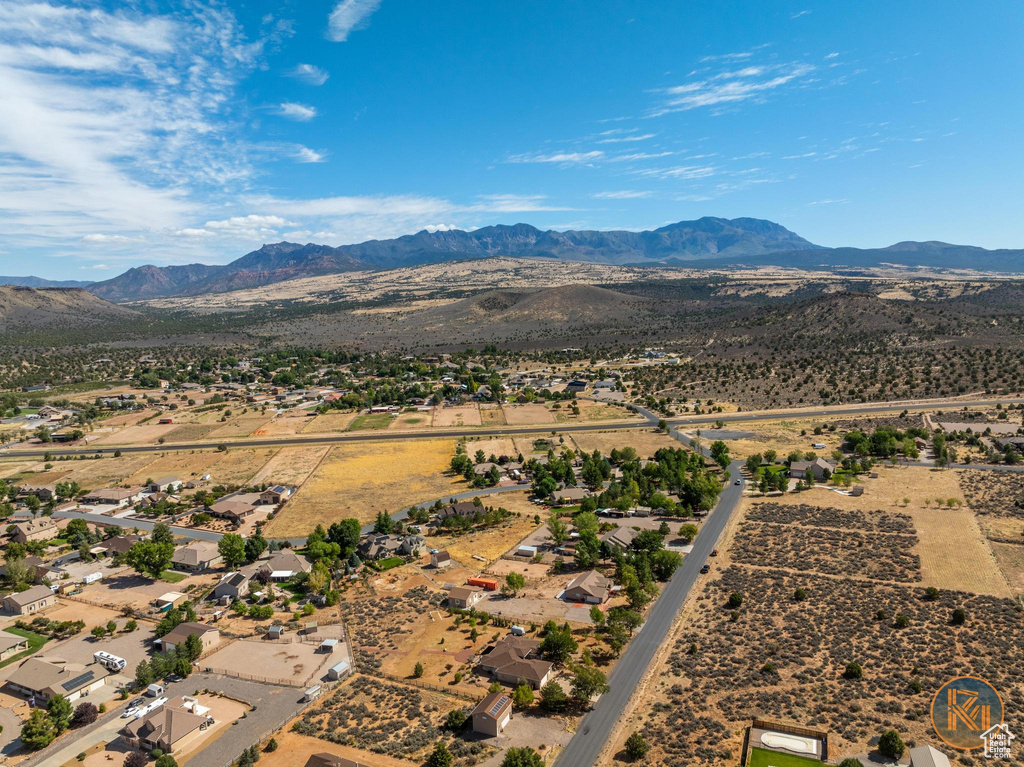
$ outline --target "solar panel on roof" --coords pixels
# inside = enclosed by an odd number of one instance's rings
[[[505,705],[509,698],[503,695],[504,696],[499,697],[488,711],[489,715],[496,718],[498,713]]]
[[[95,677],[95,673],[93,670],[89,670],[70,680],[62,684],[62,688],[69,692],[84,686]]]

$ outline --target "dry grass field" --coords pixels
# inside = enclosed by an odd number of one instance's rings
[[[481,403],[480,410],[481,424],[485,426],[505,426],[507,423],[503,409],[500,404],[486,403]]]
[[[116,459],[111,455],[98,460],[60,462],[55,465],[64,470],[70,469],[69,478],[78,482],[81,486],[91,490],[100,488],[110,485],[119,484],[153,461],[153,455],[145,452],[135,454],[124,454]]]
[[[363,522],[371,522],[379,511],[393,512],[418,502],[430,500],[464,489],[464,481],[445,475],[454,451],[454,440],[439,439],[389,442],[365,442],[335,446],[278,517],[269,524],[267,534],[277,537],[292,537],[307,533],[319,523],[326,525],[344,518],[353,517]]]
[[[518,455],[517,445],[511,437],[499,437],[493,438],[470,439],[466,441],[465,446],[468,454],[472,457],[478,450],[482,450],[487,457],[493,455],[497,457],[507,456],[513,459]]]
[[[178,424],[159,424],[154,422],[129,426],[119,431],[103,436],[96,440],[93,444],[108,445],[142,445],[157,444],[160,438],[166,439],[175,429],[179,428]]]
[[[307,410],[286,411],[280,415],[273,418],[253,432],[251,436],[292,436],[301,432],[317,417],[314,412]]]
[[[264,752],[260,762],[262,767],[293,767],[305,764],[311,755],[319,753],[327,753],[351,760],[367,767],[416,767],[417,763],[378,754],[373,754],[350,747],[329,742],[319,738],[302,735],[290,730],[290,726],[274,736],[278,744],[278,749],[270,753]]]
[[[193,423],[180,425],[167,434],[166,438],[168,442],[175,443],[191,442],[203,440],[220,427],[215,424]]]
[[[458,405],[447,407],[434,407],[432,425],[439,428],[452,427],[481,426],[481,417],[478,405],[474,404]]]
[[[401,431],[418,430],[431,427],[432,423],[432,412],[427,412],[416,411],[412,412],[404,412],[399,414],[388,424],[387,429],[395,431]]]
[[[833,449],[841,445],[841,428],[833,432],[824,429],[821,434],[815,435],[814,428],[822,425],[823,419],[813,420],[787,420],[773,421],[731,422],[727,424],[727,430],[752,433],[751,437],[726,441],[733,457],[742,458],[773,448],[781,458],[794,451],[806,452],[813,451],[821,456],[828,457]],[[714,430],[701,429],[701,440],[715,440]],[[812,444],[827,444],[827,449],[813,449]],[[694,436],[694,429],[686,430],[687,435]],[[801,436],[801,431],[807,432]]]
[[[125,481],[129,484],[140,484],[148,478],[156,479],[167,476],[174,476],[186,481],[210,473],[212,484],[247,484],[261,467],[265,465],[277,452],[278,448],[233,448],[226,452],[204,451],[167,453],[137,468],[130,476],[126,476]]]
[[[652,429],[630,429],[630,430],[599,432],[580,432],[572,434],[572,441],[580,452],[591,453],[596,449],[606,456],[610,454],[612,449],[620,449],[626,447],[633,447],[641,458],[651,458],[657,450],[663,448],[677,448],[681,446],[677,440],[657,432]]]
[[[502,406],[505,419],[508,425],[532,425],[554,423],[555,419],[553,414],[546,406],[538,404],[507,404]]]
[[[335,412],[318,415],[303,427],[301,431],[305,434],[313,434],[337,432],[345,431],[356,417],[356,412],[347,413]]]
[[[257,412],[250,411],[249,413],[234,415],[208,435],[210,440],[230,439],[247,437],[257,430],[261,430],[270,419],[267,415]]]
[[[329,450],[329,446],[313,446],[303,446],[285,447],[281,449],[262,466],[251,479],[252,484],[270,483],[292,485],[297,486],[303,484]]]
[[[456,561],[470,568],[481,569],[498,559],[517,543],[538,527],[533,516],[539,512],[539,507],[530,503],[525,493],[509,493],[491,497],[484,496],[480,499],[485,506],[502,507],[521,516],[514,516],[498,526],[457,536],[432,536],[428,538],[428,545],[432,548],[447,549]],[[485,561],[474,559],[481,556]]]
[[[561,403],[561,408],[551,410],[554,420],[559,423],[584,423],[608,421],[635,421],[644,420],[639,416],[631,413],[622,407],[580,399],[577,403],[580,410],[580,416],[573,415],[571,409],[566,403]]]

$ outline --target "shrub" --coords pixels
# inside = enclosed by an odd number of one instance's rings
[[[895,730],[889,730],[880,735],[878,746],[879,752],[884,756],[894,760],[899,759],[903,754],[905,750],[905,746],[899,733]]]
[[[851,680],[861,679],[863,676],[863,670],[859,663],[851,660],[846,666],[843,674],[844,678]]]
[[[271,738],[268,742],[265,748],[266,751],[272,753],[278,749],[278,743],[275,738]]]
[[[862,762],[858,759],[854,758],[850,757],[852,758],[847,758],[840,762],[839,767],[862,767]]]
[[[467,721],[467,714],[461,709],[453,709],[448,713],[445,723],[446,728],[454,732],[461,730],[465,725]]]
[[[925,590],[925,597],[927,601],[936,601],[940,594],[939,590],[935,587],[931,586]]]
[[[544,762],[540,755],[532,748],[527,746],[525,747],[511,747],[507,749],[501,765],[503,767],[544,767]]]
[[[957,608],[952,611],[951,620],[952,625],[963,625],[966,621],[966,613],[964,609],[960,608]]]
[[[649,747],[642,735],[638,732],[633,732],[627,739],[625,745],[626,756],[632,761],[636,761],[643,758],[647,754]]]
[[[894,627],[901,629],[908,627],[910,623],[909,619],[906,615],[902,614],[896,614],[894,621]]]
[[[550,681],[542,687],[540,692],[541,698],[540,706],[550,712],[557,712],[564,711],[568,704],[568,697],[562,687],[555,681]]]
[[[797,588],[794,593],[794,600],[799,601],[804,601],[807,597],[806,591],[802,588]]]
[[[78,727],[95,722],[98,717],[100,712],[96,706],[90,702],[82,702],[74,710],[71,722],[71,727]]]
[[[743,602],[743,595],[738,592],[733,592],[729,597],[727,602],[728,606],[732,609],[736,609],[740,607]]]
[[[124,762],[124,767],[146,767],[149,761],[149,757],[144,752],[138,751],[132,751],[127,757]]]

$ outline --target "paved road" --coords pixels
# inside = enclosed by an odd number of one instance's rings
[[[486,437],[515,435],[548,434],[553,431],[564,432],[599,431],[648,428],[660,418],[644,408],[636,408],[651,420],[644,422],[573,424],[556,424],[532,427],[506,427],[459,430],[423,430],[416,432],[381,432],[375,431],[295,437],[238,440],[224,443],[229,447],[295,446],[367,441],[433,439],[440,437]],[[669,419],[670,423],[685,426],[699,426],[723,422],[777,420],[900,412],[905,409],[926,407],[940,409],[959,408],[965,405],[982,406],[1023,403],[1024,399],[1008,398],[971,400],[905,401],[850,406],[846,405],[825,407],[797,412],[777,411],[754,411],[733,413],[680,416]],[[164,452],[183,450],[217,449],[218,443],[194,442],[157,445],[84,447],[62,447],[54,445],[46,449],[23,450],[7,448],[0,453],[28,457],[42,457],[46,455],[94,455],[98,453],[109,454],[119,450],[122,454],[135,453]]]
[[[729,465],[730,481],[725,486],[714,509],[701,526],[690,553],[684,557],[683,563],[663,589],[650,611],[646,622],[629,644],[608,678],[610,691],[602,696],[580,723],[576,734],[558,759],[558,767],[590,767],[596,763],[622,712],[640,683],[658,650],[664,643],[675,619],[691,590],[701,577],[700,568],[707,562],[733,512],[738,506],[744,488],[733,483],[740,475],[742,462],[736,461]],[[671,426],[668,434],[689,446],[691,441]],[[641,408],[645,417],[656,420],[657,416]],[[701,452],[707,454],[707,448],[702,447]]]

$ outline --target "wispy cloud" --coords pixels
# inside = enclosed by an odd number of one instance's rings
[[[648,140],[657,136],[653,133],[648,133],[646,134],[642,134],[619,136],[610,137],[598,140],[597,143],[602,144],[636,142]]]
[[[521,154],[510,156],[507,162],[514,163],[540,163],[573,164],[593,163],[604,158],[605,152],[598,150],[592,150],[583,152],[557,152],[546,154]]]
[[[647,198],[651,196],[653,192],[641,190],[620,190],[616,191],[607,191],[595,193],[591,196],[598,199],[632,199]]]
[[[328,39],[337,42],[345,42],[353,31],[363,28],[368,24],[369,17],[374,13],[381,4],[381,0],[340,0],[330,14],[328,20]]]
[[[293,149],[292,156],[297,162],[304,163],[320,163],[326,160],[325,155],[317,151],[303,145],[296,145]]]
[[[98,264],[83,265],[79,267],[82,270],[107,270],[111,268],[106,264],[100,263],[96,263]]]
[[[813,11],[809,10],[802,10],[790,16],[791,19],[795,19],[809,14]]]
[[[659,116],[670,113],[706,107],[712,107],[752,100],[763,100],[768,93],[814,72],[814,66],[801,62],[782,65],[762,66],[750,66],[737,70],[724,72],[680,85],[660,90],[667,97],[662,105],[651,112],[649,116]]]
[[[637,175],[660,178],[671,179],[680,179],[685,180],[705,178],[716,175],[717,169],[713,166],[674,166],[676,167],[646,169],[634,171]]]
[[[329,78],[329,74],[324,70],[314,65],[306,63],[301,63],[288,72],[289,76],[299,79],[311,85],[318,86],[323,85]]]
[[[840,204],[847,204],[851,200],[843,198],[841,199],[826,199],[818,200],[807,203],[808,205],[813,206],[819,205]]]
[[[81,238],[83,242],[94,244],[102,244],[113,243],[118,244],[144,242],[145,238],[138,236],[115,235],[99,233],[90,233]]]
[[[304,122],[313,119],[317,114],[315,107],[294,102],[282,102],[277,109],[278,114],[287,118]]]

